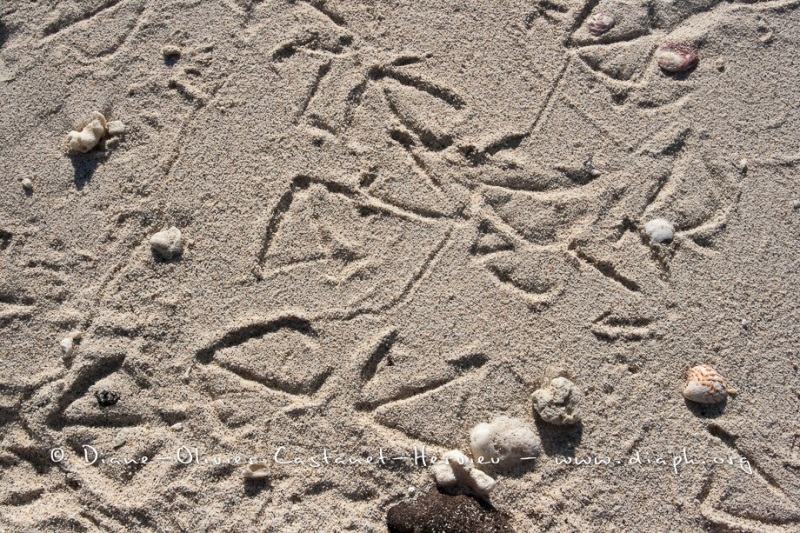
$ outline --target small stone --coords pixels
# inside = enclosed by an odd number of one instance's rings
[[[410,486],[408,489],[408,494],[411,495],[415,494],[416,490],[417,489],[413,486]]]
[[[661,243],[670,242],[674,237],[674,227],[670,222],[664,219],[655,219],[648,222],[645,226],[645,233],[649,236],[652,243]]]
[[[33,188],[33,181],[28,178],[23,178],[21,182],[23,189],[28,190],[32,190]]]
[[[103,390],[95,391],[94,394],[98,402],[101,407],[107,407],[115,405],[119,401],[120,397],[119,393],[115,391]]]
[[[265,479],[270,475],[270,471],[267,464],[263,462],[257,462],[251,463],[245,466],[243,473],[243,477],[247,480],[252,480]]]
[[[796,209],[800,209],[800,199],[797,199],[793,201],[793,208]]]
[[[535,391],[532,396],[534,408],[544,422],[556,425],[572,425],[578,423],[581,418],[579,410],[580,400],[580,394],[578,388],[571,381],[564,377],[555,377],[547,387]]]
[[[724,72],[726,68],[726,63],[724,59],[722,58],[717,58],[715,61],[715,66],[719,72]]]
[[[182,253],[183,249],[182,233],[174,226],[166,230],[154,234],[150,239],[151,248],[155,254],[166,260],[172,259],[173,257]]]
[[[181,431],[183,430],[183,426],[182,423],[178,422],[180,423],[176,423],[171,426],[171,429],[175,431]]]

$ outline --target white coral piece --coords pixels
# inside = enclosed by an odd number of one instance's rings
[[[580,394],[577,387],[565,377],[557,377],[551,381],[549,386],[535,391],[532,396],[534,408],[544,422],[556,425],[570,425],[579,422],[581,417],[579,412]]]
[[[481,462],[504,468],[512,466],[521,459],[538,456],[541,452],[541,443],[537,434],[523,420],[501,416],[490,423],[482,423],[475,426],[470,433],[470,444],[473,456],[480,466]]]
[[[484,472],[475,468],[470,458],[458,450],[450,450],[442,456],[441,461],[431,466],[431,472],[438,487],[447,488],[453,488],[459,485],[469,487],[476,495],[487,496],[494,488],[496,483],[494,479]]]
[[[96,111],[92,113],[90,121],[79,131],[70,131],[67,135],[68,146],[71,151],[85,153],[97,146],[101,139],[107,135],[115,135],[125,132],[125,125],[120,121],[112,121],[108,122],[102,113]]]

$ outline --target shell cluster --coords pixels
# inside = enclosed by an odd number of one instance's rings
[[[97,146],[101,139],[107,135],[115,135],[125,132],[125,125],[120,121],[107,121],[102,113],[95,111],[87,123],[78,131],[70,131],[67,138],[68,146],[70,151],[85,153]]]
[[[589,33],[593,36],[598,37],[609,31],[615,24],[615,19],[609,15],[601,12],[598,12],[588,19],[586,26]]]
[[[674,73],[685,72],[695,67],[699,60],[699,53],[696,45],[692,42],[686,41],[680,42],[667,42],[662,44],[656,49],[655,56],[659,66],[663,70],[667,72]]]
[[[683,391],[683,395],[687,400],[698,403],[707,404],[713,404],[725,401],[729,394],[735,394],[736,391],[728,388],[724,379],[718,372],[708,365],[701,365],[691,368],[688,373],[687,382]]]
[[[556,425],[572,425],[578,423],[581,418],[579,409],[580,401],[580,393],[578,387],[565,377],[555,377],[547,387],[535,391],[532,396],[534,408],[544,422]]]

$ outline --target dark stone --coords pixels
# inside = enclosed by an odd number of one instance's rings
[[[101,390],[94,393],[99,405],[102,407],[106,407],[115,405],[119,401],[120,397],[119,393],[112,391],[105,390]]]
[[[435,487],[414,500],[402,502],[389,509],[387,513],[387,524],[389,533],[513,533],[513,529],[508,522],[508,517],[487,504],[467,495],[447,495],[439,492]]]

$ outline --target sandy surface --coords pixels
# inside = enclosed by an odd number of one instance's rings
[[[299,531],[387,531],[387,510],[432,488],[431,473],[411,459],[376,465],[311,465],[310,458],[398,457],[468,448],[470,427],[504,414],[526,420],[542,439],[542,455],[499,474],[490,502],[517,531],[800,531],[800,237],[800,97],[800,1],[685,1],[276,1],[10,0],[0,10],[0,531]],[[547,425],[534,413],[530,396],[554,367],[567,370],[583,395],[580,426]],[[680,395],[688,368],[702,362],[716,368],[739,393],[723,406],[699,407]],[[66,133],[96,110],[127,127],[87,154],[65,154]],[[696,42],[701,61],[687,73],[665,74],[653,54],[666,41]],[[183,233],[184,253],[166,262],[151,252],[150,236],[174,225]],[[267,458],[270,472],[263,481],[244,482],[234,456]],[[672,243],[652,246],[642,228],[655,217],[669,220],[677,230]],[[587,32],[587,19],[601,10],[616,19],[613,29],[598,37]],[[75,330],[83,334],[71,358],[63,358],[58,342]],[[176,451],[197,448],[199,464],[180,464]],[[120,394],[117,404],[102,407],[96,397],[101,390]],[[566,459],[607,459],[611,465],[564,465]],[[85,444],[108,460],[87,464]],[[278,451],[305,464],[275,464]],[[683,449],[694,464],[672,465]]]

